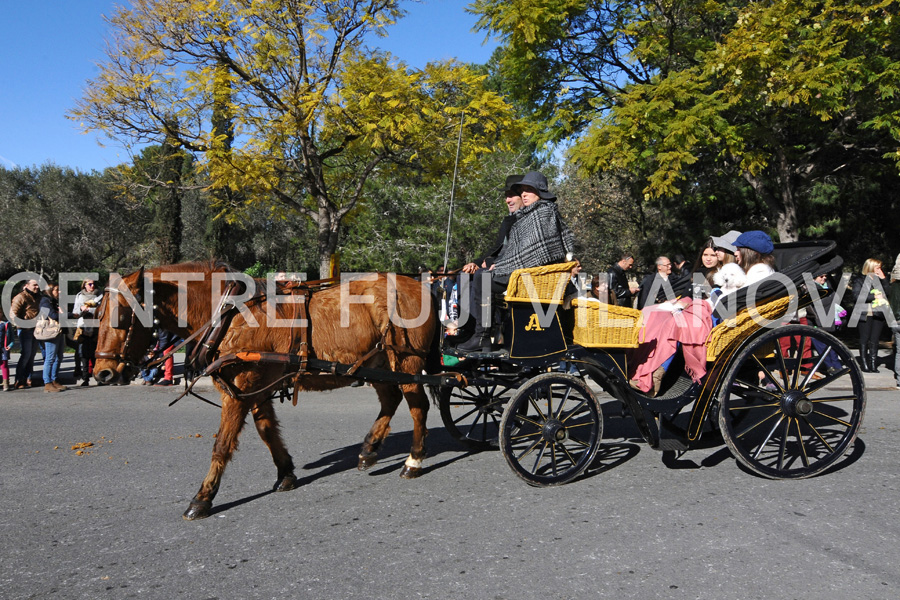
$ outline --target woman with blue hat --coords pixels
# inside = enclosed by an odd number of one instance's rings
[[[733,244],[736,249],[735,254],[736,261],[746,273],[746,281],[745,285],[749,285],[774,273],[775,260],[773,255],[774,245],[770,237],[765,232],[758,230],[752,230],[743,233],[734,240]]]

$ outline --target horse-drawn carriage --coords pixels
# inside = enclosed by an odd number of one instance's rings
[[[653,449],[683,452],[697,445],[702,435],[720,435],[738,461],[752,471],[770,478],[803,478],[825,471],[843,455],[856,437],[865,409],[865,389],[861,372],[844,344],[822,329],[789,322],[798,309],[822,310],[811,274],[835,272],[843,264],[830,241],[776,245],[777,274],[724,298],[717,311],[723,319],[710,332],[706,342],[707,374],[698,385],[680,369],[676,358],[656,395],[650,396],[629,385],[629,359],[642,342],[642,312],[578,297],[567,306],[562,297],[572,263],[514,272],[506,293],[505,339],[510,340],[508,352],[470,355],[456,367],[465,374],[468,386],[435,388],[444,425],[453,436],[471,448],[499,447],[513,471],[530,484],[540,486],[562,484],[579,476],[593,461],[601,444],[603,420],[597,390],[621,402],[624,413],[632,416],[642,437]]]
[[[455,362],[441,332],[434,307],[421,304],[428,291],[411,279],[382,275],[341,285],[319,284],[287,291],[302,301],[287,303],[262,287],[230,286],[214,309],[209,273],[228,274],[222,265],[191,266],[204,277],[184,276],[185,265],[155,268],[147,290],[143,270],[112,289],[101,306],[97,377],[103,383],[130,379],[137,371],[157,325],[199,342],[194,369],[211,376],[222,393],[222,414],[210,471],[185,514],[187,520],[207,516],[247,413],[252,413],[258,433],[270,448],[278,470],[277,491],[296,487],[293,463],[282,442],[272,404],[273,395],[289,398],[301,389],[328,389],[363,380],[373,383],[382,408],[360,451],[359,469],[371,467],[395,410],[405,395],[414,421],[413,446],[400,476],[414,477],[421,473],[428,402],[423,387],[431,389],[447,431],[466,446],[478,449],[499,447],[514,472],[532,486],[560,485],[581,475],[593,463],[602,442],[603,416],[598,391],[619,401],[651,448],[680,452],[695,446],[702,435],[720,435],[738,461],[754,472],[771,478],[801,478],[820,473],[835,464],[853,443],[864,415],[865,391],[862,375],[846,346],[822,329],[786,323],[797,309],[818,310],[811,273],[831,272],[842,266],[831,242],[780,244],[775,250],[778,274],[723,298],[718,311],[724,320],[712,329],[706,343],[708,373],[698,385],[680,370],[677,356],[655,397],[629,386],[629,357],[641,343],[642,312],[582,298],[563,298],[572,263],[514,272],[502,302],[504,351],[469,354]],[[138,317],[149,304],[155,309],[152,325]],[[266,317],[283,319],[276,329]]]

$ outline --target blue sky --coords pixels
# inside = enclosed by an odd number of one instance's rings
[[[97,74],[96,63],[103,60],[107,29],[101,15],[112,13],[114,4],[125,4],[125,0],[3,0],[0,4],[0,165],[8,168],[39,166],[48,162],[85,171],[98,170],[129,161],[127,153],[106,139],[99,139],[95,133],[82,134],[76,124],[63,116],[73,107],[87,80]],[[464,11],[470,0],[426,0],[419,3],[405,3],[407,16],[391,29],[389,37],[373,42],[414,67],[422,67],[429,61],[453,58],[466,62],[486,63],[496,43],[483,44],[485,33],[473,33],[476,18]]]

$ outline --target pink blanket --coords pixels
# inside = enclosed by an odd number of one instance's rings
[[[673,312],[660,308],[660,304],[643,308],[644,325],[641,332],[641,344],[632,355],[632,365],[636,365],[630,379],[636,380],[641,391],[648,392],[653,388],[652,376],[654,372],[675,353],[678,343],[681,343],[685,364],[685,370],[694,382],[699,382],[706,373],[706,340],[712,327],[711,308],[708,302],[695,298],[682,312]]]

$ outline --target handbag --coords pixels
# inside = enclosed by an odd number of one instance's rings
[[[40,341],[52,340],[61,334],[61,328],[59,322],[44,315],[40,315],[37,321],[34,331],[34,338]]]

